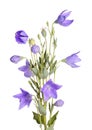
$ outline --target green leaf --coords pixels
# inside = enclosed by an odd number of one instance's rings
[[[54,48],[58,47],[57,46],[57,39],[54,39],[53,42]]]
[[[56,59],[54,62],[50,64],[50,70],[49,74],[51,74],[55,72],[56,71],[56,67],[57,61]]]
[[[35,67],[33,68],[32,69],[33,73],[36,75],[38,75],[38,71],[36,67]]]
[[[57,111],[50,119],[48,122],[48,126],[49,126],[53,125],[55,121],[57,118],[58,112],[60,111]]]
[[[38,91],[36,90],[31,82],[32,81],[28,81],[28,82],[35,92],[38,93]]]
[[[33,119],[39,124],[44,124],[44,117],[37,113],[33,112]]]
[[[44,105],[43,107],[39,101],[38,104],[38,109],[40,113],[40,114],[45,115],[46,115],[46,108],[45,110]]]
[[[51,59],[50,64],[52,64],[55,58],[55,57],[54,55]]]
[[[38,83],[31,78],[31,80],[34,85],[35,86],[39,89],[40,88]]]
[[[48,72],[46,68],[43,68],[43,70],[40,75],[40,78],[44,79],[47,78],[48,74]]]
[[[49,74],[51,74],[55,72],[56,70],[56,68],[54,68],[50,70]]]
[[[51,113],[51,106],[49,102],[49,110]]]

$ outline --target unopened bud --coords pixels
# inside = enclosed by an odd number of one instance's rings
[[[34,45],[35,43],[35,41],[32,37],[30,40],[29,38],[29,43],[30,45]]]
[[[43,28],[41,32],[41,33],[43,37],[46,37],[46,30]]]
[[[39,40],[41,39],[40,34],[37,35],[37,36]]]

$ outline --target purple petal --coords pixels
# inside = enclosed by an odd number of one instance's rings
[[[64,23],[65,17],[61,15],[59,15],[57,19],[56,18],[55,23],[61,24],[63,21]]]
[[[20,89],[22,93],[14,95],[13,97],[16,98],[18,98],[20,103],[19,108],[20,109],[27,105],[28,106],[29,106],[32,100],[32,95],[26,91],[21,88]]]
[[[76,55],[80,52],[76,52],[78,53],[74,53],[71,55],[62,60],[62,62],[64,62],[69,65],[73,68],[79,67],[81,66],[74,64],[80,61],[82,60]]]
[[[21,92],[20,94],[17,94],[13,96],[15,98],[19,98],[20,100],[23,96]]]
[[[56,90],[62,87],[63,86],[55,84],[51,79],[47,81],[41,89],[41,93],[42,92],[44,96],[44,100],[46,101],[50,99],[49,98],[53,97],[51,98],[57,98],[57,94]]]
[[[62,87],[61,85],[55,84],[51,79],[49,80],[48,80],[46,84],[53,88],[57,90],[58,89]]]
[[[50,93],[51,97],[56,99],[57,97],[57,93],[55,89],[51,89]]]
[[[26,66],[30,67],[30,64],[28,60],[26,60]]]
[[[28,39],[28,37],[24,37],[22,35],[20,40],[22,44],[23,42],[25,44]]]
[[[65,20],[64,22],[60,23],[62,26],[69,26],[71,24],[73,24],[71,23],[75,20]]]
[[[68,65],[70,65],[73,69],[74,68],[80,67],[80,66],[72,63]]]
[[[52,83],[51,87],[55,89],[56,90],[60,89],[62,86],[54,83]]]
[[[23,95],[30,94],[28,92],[21,88],[20,89]]]
[[[18,68],[19,70],[24,72],[29,68],[26,66],[22,66]]]
[[[14,55],[10,58],[10,61],[16,64],[21,60],[24,58],[22,56]]]
[[[22,100],[20,102],[19,109],[21,109],[26,106],[26,102]]]
[[[32,71],[28,69],[28,70],[24,72],[24,76],[28,78],[32,76],[33,76],[33,75]]]
[[[54,106],[61,107],[64,103],[64,101],[60,99],[58,100],[54,103]]]
[[[47,101],[52,97],[53,98],[57,98],[57,94],[55,89],[51,88],[50,86],[46,86],[42,88],[41,91],[43,92],[44,96],[44,100]]]
[[[81,61],[81,59],[76,55],[81,51],[78,52],[73,54],[67,57],[66,60],[68,60],[69,62],[69,60],[74,63]]]
[[[18,30],[15,34],[15,36],[16,42],[18,42],[20,44],[25,44],[26,43],[28,39],[28,35],[22,30],[19,31]]]
[[[35,54],[40,52],[40,47],[38,45],[34,45],[31,47],[31,51]]]
[[[65,17],[66,18],[69,16],[72,11],[69,11],[65,10],[61,12],[61,15]]]

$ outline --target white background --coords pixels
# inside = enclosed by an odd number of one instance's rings
[[[56,33],[58,40],[58,49],[57,54],[60,58],[64,58],[69,55],[75,52],[80,51],[79,57],[83,60],[79,63],[81,67],[76,69],[73,69],[66,64],[62,64],[58,72],[56,79],[57,83],[62,84],[63,88],[59,92],[59,97],[63,99],[65,103],[63,107],[59,109],[60,113],[55,126],[55,130],[59,129],[60,130],[92,130],[92,44],[92,16],[91,9],[92,7],[91,0],[32,0],[0,0],[0,129],[3,130],[32,130],[30,129],[38,130],[39,128],[33,120],[31,111],[34,109],[33,104],[30,105],[30,109],[26,107],[19,111],[18,108],[19,103],[18,100],[14,99],[12,96],[20,92],[19,88],[21,87],[26,90],[31,91],[29,86],[22,72],[19,72],[17,68],[21,65],[20,63],[17,65],[11,63],[9,59],[12,55],[16,54],[25,56],[29,55],[29,49],[27,45],[18,45],[15,41],[14,36],[16,31],[22,29],[26,31],[30,37],[34,37],[40,32],[41,28],[45,25],[46,21],[53,22],[57,17],[62,10],[67,9],[72,11],[70,19],[74,18],[74,23],[68,27],[63,27],[55,24]]]

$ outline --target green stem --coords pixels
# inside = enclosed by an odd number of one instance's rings
[[[41,117],[40,115],[40,126],[41,130],[42,130],[42,126]]]
[[[48,129],[47,128],[47,122],[46,124],[47,120],[46,115],[44,115],[44,130]],[[47,106],[47,102],[44,102],[44,107],[46,110]]]

